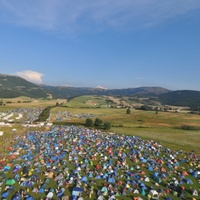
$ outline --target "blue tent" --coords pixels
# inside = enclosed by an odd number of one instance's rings
[[[73,187],[72,195],[77,196],[78,196],[84,191],[83,188],[75,187],[74,189]]]
[[[4,168],[4,172],[6,172],[12,168],[8,165],[7,164]]]
[[[13,170],[13,173],[17,173],[21,168],[21,166],[20,165],[16,165]]]
[[[81,181],[85,183],[89,182],[88,181],[87,177],[85,176],[81,178]]]
[[[159,173],[158,172],[154,172],[153,176],[154,178],[154,179],[158,177]]]
[[[13,196],[12,199],[13,200],[21,200],[21,198],[20,194],[17,194]]]
[[[109,177],[108,179],[108,183],[115,183],[115,181],[114,177]]]
[[[196,172],[195,170],[192,174],[193,177],[197,178],[198,174],[197,170]]]
[[[153,171],[153,167],[151,166],[149,166],[148,169],[149,171]]]
[[[98,175],[94,178],[97,179],[101,179],[100,175]]]
[[[166,178],[166,174],[162,173],[164,174],[161,174],[161,178]]]
[[[40,188],[38,191],[38,193],[44,193],[45,192],[44,188]]]
[[[63,196],[65,191],[64,187],[63,189],[62,187],[57,194],[57,198],[58,196],[59,198]]]
[[[107,173],[103,175],[102,178],[105,179],[109,176],[108,175]]]
[[[143,157],[140,157],[140,161],[144,163],[148,162],[146,161],[148,160]]]
[[[78,160],[78,157],[77,156],[73,156],[75,157],[72,159],[77,160]]]
[[[1,197],[5,198],[6,197],[9,195],[8,191],[6,191],[2,193]]]
[[[20,177],[20,175],[19,174],[15,174],[14,176],[14,180],[17,181],[19,181]]]
[[[132,184],[136,184],[137,182],[134,180],[131,181]]]
[[[186,183],[189,184],[193,184],[193,183],[190,179],[186,179]]]

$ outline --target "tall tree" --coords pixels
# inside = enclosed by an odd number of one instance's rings
[[[130,108],[127,108],[126,113],[126,114],[130,114],[131,112]]]
[[[103,125],[103,129],[105,130],[109,130],[111,128],[111,124],[109,122],[105,122]]]
[[[100,118],[96,118],[95,121],[94,125],[96,126],[94,127],[100,128],[101,128],[101,127],[103,123],[103,122]]]
[[[85,125],[88,127],[93,127],[94,125],[94,123],[92,119],[91,118],[87,118],[85,122]]]

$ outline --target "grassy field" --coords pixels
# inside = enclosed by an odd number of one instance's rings
[[[188,152],[195,151],[200,155],[200,145],[199,147],[200,139],[200,129],[196,130],[184,130],[180,127],[196,128],[200,127],[200,115],[196,115],[187,113],[179,112],[174,113],[166,112],[158,112],[157,115],[155,111],[144,111],[132,109],[130,114],[126,114],[126,108],[109,108],[107,105],[108,101],[106,101],[107,97],[99,98],[101,97],[95,97],[83,96],[85,97],[76,98],[69,102],[64,101],[63,106],[58,106],[51,109],[51,113],[50,122],[54,122],[61,117],[63,122],[74,123],[80,123],[84,124],[87,116],[92,116],[91,119],[95,120],[97,117],[103,120],[103,122],[109,122],[113,127],[108,131],[128,135],[134,135],[146,140],[153,140],[158,142],[163,146],[175,150],[182,150]],[[14,124],[10,127],[6,127],[0,126],[0,131],[4,131],[4,135],[0,137],[0,147],[1,157],[6,155],[8,147],[13,143],[13,137],[24,134],[26,131],[37,130],[44,130],[46,127],[38,128],[25,128],[19,124]],[[0,107],[0,112],[20,108],[44,108],[48,106],[56,105],[57,102],[61,102],[61,100],[32,100],[28,103],[22,103],[22,101],[26,101],[28,99],[24,98],[8,99],[3,101],[12,102]],[[132,194],[125,197],[122,196],[117,199],[134,199]],[[103,182],[97,182],[97,186],[94,187],[102,186]],[[198,188],[200,185],[195,184],[191,187]],[[39,200],[39,195],[35,193],[35,198]],[[151,172],[144,171],[150,176],[152,176]],[[53,180],[51,187],[56,183]],[[171,195],[174,199],[180,199]],[[71,187],[67,192],[72,191]],[[12,131],[15,127],[16,131]],[[105,105],[102,107],[98,105]],[[184,167],[184,163],[181,167]],[[95,197],[91,198],[95,200]]]
[[[13,98],[1,99],[1,100],[5,105],[0,106],[0,111],[9,110],[9,109],[24,108],[37,108],[41,107],[44,108],[48,106],[55,105],[57,101],[58,100],[53,100],[37,99],[33,99],[26,97],[16,97],[18,98]]]
[[[200,116],[191,114],[183,113],[179,113],[159,112],[156,115],[154,111],[147,111],[131,110],[131,114],[126,114],[126,109],[102,108],[89,109],[87,108],[68,108],[56,107],[51,110],[52,114],[52,121],[55,121],[55,115],[58,111],[61,113],[65,111],[75,113],[86,113],[95,114],[105,122],[106,121],[111,123],[112,127],[110,131],[118,133],[126,134],[131,135],[136,135],[144,139],[153,140],[159,141],[159,142],[167,147],[174,149],[182,149],[188,151],[195,150],[200,154],[200,149],[199,145],[200,139],[200,130],[184,130],[180,128],[181,126],[198,127],[200,123]],[[85,123],[85,118],[80,119],[78,118],[72,118],[67,122],[71,122],[78,123],[76,122]],[[95,120],[96,116],[91,119]]]
[[[200,130],[186,130],[180,129],[181,126],[198,127],[200,126],[200,115],[197,115],[185,113],[158,112],[158,114],[155,113],[155,111],[143,111],[131,109],[131,114],[126,114],[126,108],[119,108],[99,107],[99,105],[107,105],[106,101],[107,97],[91,96],[84,96],[75,98],[68,102],[64,101],[64,107],[56,107],[51,110],[51,115],[50,122],[56,121],[56,118],[61,117],[63,113],[70,113],[73,115],[77,115],[84,116],[79,118],[71,116],[66,118],[63,116],[62,121],[73,123],[85,123],[86,117],[91,114],[93,121],[97,117],[102,119],[105,122],[110,122],[112,126],[110,131],[113,132],[131,135],[136,135],[142,138],[150,140],[152,139],[158,141],[167,147],[174,149],[182,149],[188,151],[195,150],[200,154],[200,149],[199,145],[200,139]],[[9,99],[3,99],[4,102],[12,102],[0,107],[0,111],[4,111],[23,107],[24,108],[44,108],[48,106],[55,105],[59,100],[47,100],[39,99],[35,100],[24,97],[19,98]],[[5,132],[5,138],[10,134],[11,130],[17,126],[17,129],[23,132],[23,129],[21,129],[19,123],[10,128],[8,127],[0,127],[0,130]],[[26,103],[21,103],[27,101],[29,100],[32,102]]]

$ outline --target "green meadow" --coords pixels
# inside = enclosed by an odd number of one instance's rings
[[[182,126],[197,127],[199,126],[200,116],[191,114],[179,113],[171,113],[159,112],[156,114],[152,111],[147,111],[131,110],[131,114],[126,114],[126,109],[102,108],[89,109],[83,108],[65,108],[57,107],[52,109],[52,121],[55,121],[55,115],[58,111],[63,112],[67,111],[74,113],[85,113],[96,114],[97,116],[91,119],[95,120],[96,117],[101,118],[103,121],[110,122],[112,127],[110,131],[112,132],[130,135],[135,135],[145,139],[151,140],[152,139],[159,142],[167,147],[177,150],[180,149],[188,151],[194,150],[200,152],[199,141],[200,143],[200,130],[185,130],[181,128]],[[72,123],[84,123],[85,119],[72,118],[72,119],[65,121]]]
[[[51,110],[52,118],[51,116],[51,121],[54,122],[56,121],[56,113],[70,112],[74,114],[91,114],[96,115],[90,119],[95,120],[96,116],[106,122],[110,122],[112,127],[110,131],[113,132],[130,135],[135,135],[145,139],[158,141],[163,145],[169,148],[176,150],[183,149],[181,150],[190,151],[194,150],[200,154],[200,149],[199,145],[200,139],[200,115],[187,113],[188,112],[164,112],[160,111],[157,113],[154,111],[144,111],[140,110],[132,109],[130,114],[126,114],[126,108],[113,108],[107,104],[106,97],[82,96],[84,97],[78,97],[70,101],[63,104],[64,107],[56,107]],[[62,121],[69,123],[76,123],[85,124],[85,118],[76,118],[70,117],[66,121],[64,117]]]
[[[50,122],[56,122],[56,118],[61,118],[63,123],[76,124],[84,124],[86,119],[87,114],[92,115],[91,119],[94,120],[98,117],[104,121],[102,122],[109,122],[111,126],[110,132],[113,132],[130,135],[135,135],[148,140],[154,140],[169,148],[177,150],[181,149],[187,151],[195,150],[196,152],[200,153],[200,148],[198,144],[200,143],[200,115],[181,112],[164,112],[146,111],[131,109],[131,114],[126,114],[126,108],[113,108],[117,106],[117,101],[111,101],[105,96],[80,96],[82,97],[77,97],[69,101],[65,100],[58,100],[30,99],[25,97],[21,97],[12,99],[3,99],[4,102],[13,102],[0,107],[0,112],[20,108],[43,108],[61,103],[62,106],[57,106],[51,109],[51,113]],[[20,128],[20,124],[13,124],[13,127],[0,127],[0,130],[5,132],[4,137],[10,137],[11,130],[16,127],[19,132],[22,133],[27,130],[24,128]],[[73,115],[84,115],[84,117],[63,117],[63,113],[70,113]],[[29,99],[30,103],[26,103]]]

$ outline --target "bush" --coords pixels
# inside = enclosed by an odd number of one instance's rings
[[[105,130],[109,130],[111,128],[111,124],[109,122],[105,122],[103,126],[104,131]]]
[[[93,127],[94,125],[94,123],[92,119],[91,118],[87,118],[85,122],[85,126],[88,127]]]
[[[102,127],[103,122],[100,118],[96,118],[94,124],[95,127],[100,128]]]
[[[130,108],[129,107],[126,111],[126,114],[130,114],[131,112]]]

